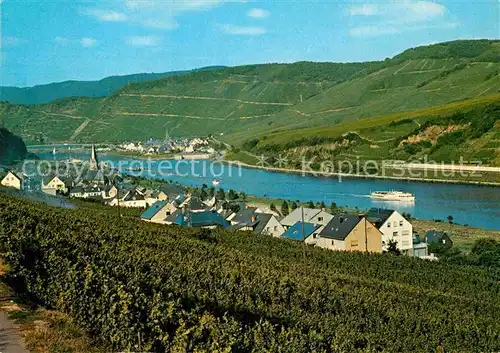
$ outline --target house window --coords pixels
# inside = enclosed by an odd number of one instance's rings
[[[391,227],[391,223],[389,221],[387,224],[387,228],[390,228]]]
[[[396,237],[398,236],[398,232],[396,231],[397,232],[393,232],[393,236]]]
[[[402,233],[403,236],[408,236],[409,235],[409,231],[408,230],[404,230]]]
[[[357,247],[359,245],[359,241],[358,240],[354,240],[352,241],[351,242],[351,247]]]
[[[394,227],[397,227],[397,223],[398,222],[394,221]]]
[[[332,246],[336,245],[335,244],[334,240],[332,240],[331,243]]]
[[[400,219],[399,226],[403,226],[403,220],[401,220]]]
[[[318,222],[319,222],[323,221],[323,217],[318,217]]]
[[[277,231],[278,229],[278,227],[276,226],[274,226],[274,231]]]

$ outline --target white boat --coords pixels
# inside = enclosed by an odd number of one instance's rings
[[[376,191],[371,193],[370,196],[373,199],[381,201],[395,201],[410,202],[414,202],[415,200],[415,195],[411,193],[404,192],[402,191],[393,190],[391,191]]]
[[[54,155],[56,155],[56,149],[54,146],[52,153]]]
[[[214,179],[212,182],[212,184],[214,187],[219,185],[220,184],[220,180]]]

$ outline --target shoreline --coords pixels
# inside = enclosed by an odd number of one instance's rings
[[[375,175],[352,174],[337,172],[327,172],[313,171],[273,167],[267,167],[254,165],[236,160],[223,160],[220,162],[224,163],[248,168],[264,170],[272,172],[277,172],[315,176],[360,179],[389,180],[415,182],[472,185],[479,186],[500,187],[500,182],[457,180],[434,178],[402,177]],[[195,159],[206,160],[214,160],[211,155],[202,153],[189,155],[182,155],[178,154],[172,155],[150,156],[122,153],[114,151],[101,151],[102,155],[106,155],[144,160],[191,160]],[[413,170],[422,170],[422,166],[418,166]],[[430,169],[431,171],[436,169]]]
[[[472,181],[460,180],[432,179],[426,178],[404,177],[405,178],[390,176],[372,175],[354,174],[329,172],[311,171],[273,167],[266,167],[253,165],[238,161],[224,160],[223,162],[231,165],[235,165],[249,168],[258,169],[274,172],[281,172],[295,174],[329,177],[361,179],[380,179],[402,181],[417,182],[453,184],[474,185],[479,186],[500,187],[500,182],[488,182],[480,181],[476,182]]]

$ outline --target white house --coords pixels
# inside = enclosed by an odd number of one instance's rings
[[[58,191],[67,192],[69,187],[71,186],[69,182],[70,181],[65,181],[63,180],[59,177],[55,175],[53,176],[48,176],[42,179],[42,191],[49,193],[55,193],[55,191]]]
[[[374,208],[369,210],[367,217],[379,229],[382,234],[382,249],[385,251],[388,245],[391,240],[397,242],[397,247],[403,254],[411,256],[413,251],[413,227],[411,223],[402,216],[399,212],[392,210]]]
[[[326,225],[334,216],[322,209],[305,208],[299,207],[292,211],[291,213],[281,220],[281,224],[287,229],[291,227],[297,223],[302,221],[302,217],[305,223],[308,223],[322,225]]]
[[[2,180],[0,184],[3,186],[13,188],[20,190],[22,189],[23,177],[21,174],[16,173],[9,171],[5,177]]]

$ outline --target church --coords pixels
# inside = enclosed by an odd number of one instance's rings
[[[108,178],[104,175],[104,171],[99,163],[95,145],[93,144],[92,146],[88,170],[82,180],[83,184],[102,185],[107,185],[109,182]]]

